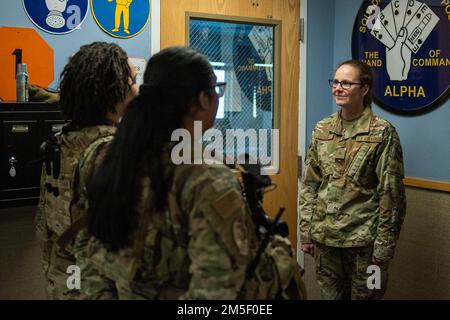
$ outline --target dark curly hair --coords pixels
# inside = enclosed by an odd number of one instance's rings
[[[371,106],[372,100],[372,90],[374,78],[374,75],[372,70],[371,67],[364,62],[363,62],[359,60],[353,59],[341,63],[336,70],[340,67],[344,65],[348,65],[353,67],[358,70],[359,74],[359,82],[360,82],[368,86],[368,91],[363,100],[364,106],[364,107]]]
[[[107,112],[116,113],[115,106],[120,102],[124,100],[132,85],[129,80],[132,76],[132,71],[128,63],[128,57],[125,51],[116,44],[103,42],[94,42],[90,44],[82,46],[78,52],[71,57],[61,74],[60,91],[60,106],[66,120],[70,120],[73,128],[79,129],[104,123]]]

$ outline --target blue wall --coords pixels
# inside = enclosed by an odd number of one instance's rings
[[[332,76],[333,68],[334,36],[334,13],[335,9],[334,0],[308,1],[307,52],[308,59],[307,72],[307,95],[306,99],[307,103],[306,118],[307,146],[309,145],[312,131],[316,123],[333,112],[332,103],[332,98],[327,80]]]
[[[329,114],[339,109],[331,99],[331,91],[326,84],[326,80],[333,73],[336,66],[343,61],[351,58],[351,40],[354,21],[362,1],[358,0],[324,0],[320,1],[310,0],[308,4],[308,53],[307,123],[308,133],[317,121],[318,112],[314,109],[318,108],[329,109]],[[443,181],[450,181],[450,99],[437,109],[423,115],[413,116],[402,116],[388,112],[374,104],[373,108],[374,112],[392,123],[398,131],[404,151],[405,172],[406,176]],[[315,102],[325,103],[326,99],[330,104],[328,108],[324,105],[318,106]],[[333,9],[334,17],[330,19],[330,13]],[[329,33],[335,38],[330,40],[329,35],[323,33]],[[330,50],[330,41],[334,43]],[[321,81],[325,84],[319,84],[319,76]]]
[[[2,0],[0,3],[0,26],[26,27],[35,29],[54,51],[54,67],[55,73],[53,82],[49,87],[56,88],[59,81],[59,76],[64,66],[68,62],[68,58],[77,51],[81,45],[90,43],[94,41],[103,41],[116,43],[122,47],[130,57],[143,58],[148,60],[150,56],[150,21],[146,26],[145,30],[135,37],[127,39],[120,39],[111,37],[101,30],[92,17],[92,13],[89,9],[87,16],[80,29],[64,35],[55,35],[44,32],[34,25],[28,17],[24,9],[22,0]],[[45,0],[35,0],[39,2]],[[30,78],[32,81],[32,74]]]

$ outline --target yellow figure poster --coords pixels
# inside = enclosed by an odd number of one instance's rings
[[[113,37],[122,38],[129,38],[135,36],[144,30],[150,18],[150,0],[90,0],[92,12],[94,19],[101,29]]]

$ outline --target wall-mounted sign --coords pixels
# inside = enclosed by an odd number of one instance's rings
[[[150,19],[150,9],[151,7],[150,0],[90,0],[93,17],[96,22],[103,31],[112,36],[118,38],[130,38],[135,36],[142,32]]]
[[[29,18],[37,27],[46,32],[54,34],[66,34],[78,29],[85,19],[89,8],[89,4],[88,0],[38,0],[23,0],[23,6]]]
[[[450,93],[450,1],[444,0],[425,0],[421,1],[409,0],[365,0],[361,5],[353,28],[352,47],[353,58],[365,61],[372,67],[375,75],[373,94],[375,102],[381,106],[393,112],[406,113],[428,110],[441,104],[447,99]]]
[[[147,61],[143,58],[136,58],[130,57],[129,59],[134,66],[136,71],[136,83],[138,86],[142,85],[144,81],[143,80],[144,74],[146,67]]]

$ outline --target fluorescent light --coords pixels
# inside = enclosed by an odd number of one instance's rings
[[[257,100],[256,102],[257,97],[256,90],[256,86],[254,86],[253,95],[253,118],[257,118]]]
[[[225,65],[225,63],[219,62],[211,62],[209,63],[213,66],[224,67]]]
[[[273,68],[273,64],[254,64],[255,67],[264,67]]]

